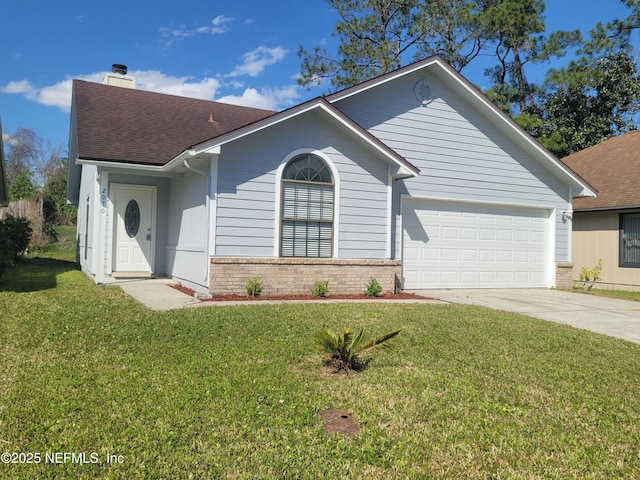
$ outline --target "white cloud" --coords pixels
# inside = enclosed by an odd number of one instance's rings
[[[243,55],[243,63],[235,68],[228,76],[232,77],[236,76],[247,75],[254,77],[262,73],[266,67],[279,62],[285,57],[288,52],[287,50],[281,47],[268,48],[263,46],[261,46],[256,49]]]
[[[15,136],[7,133],[3,133],[2,136],[2,140],[4,145],[7,146],[12,146],[17,144],[17,140]]]
[[[220,87],[220,81],[214,78],[205,78],[196,82],[190,77],[178,77],[164,74],[155,70],[133,71],[129,74],[136,77],[136,88],[143,90],[208,100],[212,100]],[[0,87],[0,93],[21,95],[30,100],[42,105],[56,107],[66,112],[70,112],[72,88],[72,79],[68,78],[53,85],[40,88],[36,87],[29,80],[24,80],[11,82],[4,86]],[[99,72],[76,77],[79,79],[98,83],[102,82],[104,72]]]
[[[205,78],[199,81],[193,81],[192,77],[178,77],[165,74],[156,70],[149,70],[145,71],[133,71],[129,74],[136,77],[136,88],[161,93],[202,99],[209,100],[213,99],[220,86],[219,80],[212,78]]]
[[[42,88],[38,90],[37,98],[37,102],[43,105],[57,107],[67,112],[70,110],[71,102],[72,79],[70,78],[57,83],[54,85]]]
[[[221,34],[227,32],[230,28],[230,23],[235,19],[230,17],[224,17],[223,15],[219,15],[212,20],[210,26],[206,26],[200,27],[197,30],[198,33],[214,34]]]
[[[5,86],[0,88],[0,92],[4,93],[23,94],[28,95],[33,93],[37,89],[27,80],[23,80],[15,82],[17,81],[10,82]]]
[[[0,92],[11,94],[19,94],[30,100],[45,106],[52,106],[57,107],[66,112],[70,111],[71,95],[71,79],[66,79],[54,85],[42,88],[35,87],[29,80],[23,80],[16,82],[11,82],[0,88]]]
[[[254,88],[249,88],[245,89],[242,95],[228,95],[215,100],[219,102],[270,110],[277,110],[283,106],[289,106],[297,102],[300,96],[299,90],[293,86],[274,89],[268,87],[264,88],[259,91]]]
[[[186,38],[191,38],[201,34],[212,35],[223,34],[230,30],[231,24],[235,19],[231,17],[226,17],[222,15],[218,15],[217,17],[213,18],[209,24],[200,26],[196,25],[188,26],[184,24],[177,26],[162,27],[160,29],[163,39],[162,43],[166,46],[170,46],[178,40]]]

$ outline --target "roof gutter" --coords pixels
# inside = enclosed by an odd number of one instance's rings
[[[171,160],[163,166],[163,171],[167,172],[179,167],[184,166],[192,171],[194,168],[190,168],[188,164],[188,160],[194,158],[198,155],[203,154],[220,154],[221,150],[219,144],[218,144],[211,147],[203,149],[197,150],[194,148],[189,148],[181,153],[176,157]],[[209,175],[208,171],[205,175]]]
[[[574,213],[575,212],[581,213],[596,212],[614,211],[631,210],[636,210],[640,209],[640,205],[629,205],[625,206],[619,206],[597,207],[573,208]]]
[[[105,167],[125,169],[128,170],[142,170],[150,172],[156,172],[161,173],[165,171],[164,166],[158,165],[150,165],[127,163],[122,163],[110,161],[85,159],[79,158],[74,162],[80,165],[89,165]]]

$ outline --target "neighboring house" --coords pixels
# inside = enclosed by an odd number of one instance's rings
[[[598,190],[598,197],[575,199],[573,216],[573,237],[574,279],[578,279],[580,268],[592,268],[602,259],[601,283],[597,285],[602,288],[636,289],[640,287],[640,185],[637,181],[640,177],[640,132],[634,131],[610,139],[565,158],[564,161]]]
[[[544,149],[437,55],[324,98],[317,98],[278,113],[74,80],[70,142],[69,201],[79,204],[78,233],[80,267],[100,284],[115,276],[166,275],[201,293],[244,293],[245,282],[256,274],[264,279],[264,294],[309,293],[316,281],[330,280],[331,292],[362,292],[367,281],[374,276],[385,289],[541,287],[571,286],[571,223],[567,217],[574,197],[593,196],[595,191],[567,166]],[[134,83],[133,78],[115,73],[106,76],[106,82]]]
[[[5,157],[3,140],[2,125],[0,120],[0,205],[8,203],[8,190],[6,178],[5,161]]]

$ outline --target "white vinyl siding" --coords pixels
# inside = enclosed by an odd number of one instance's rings
[[[281,233],[281,209],[276,208],[276,200],[282,196],[277,170],[286,156],[299,149],[321,152],[323,156],[331,161],[340,180],[334,179],[334,192],[333,257],[345,259],[350,258],[387,259],[388,205],[388,166],[375,151],[363,147],[362,143],[331,124],[323,113],[311,112],[274,127],[267,132],[257,132],[248,139],[241,139],[224,146],[219,158],[216,223],[216,255],[228,256],[272,257],[280,254],[281,244],[274,241]]]
[[[166,247],[167,263],[167,274],[176,279],[180,280],[184,285],[199,291],[204,291],[208,287],[207,282],[208,264],[207,260],[208,250],[207,242],[208,238],[207,197],[208,180],[203,176],[195,173],[187,173],[184,177],[171,179],[169,189],[170,194],[168,198],[167,212],[169,223],[173,228],[169,229]]]
[[[421,170],[419,177],[402,180],[394,185],[393,211],[400,215],[400,195],[479,202],[537,206],[549,210],[570,210],[571,194],[569,186],[538,160],[539,153],[531,147],[516,142],[520,135],[506,126],[505,121],[489,111],[487,106],[471,101],[471,97],[463,97],[447,83],[449,77],[438,77],[433,70],[428,69],[336,102],[335,106]],[[564,222],[561,215],[555,215],[555,261],[570,261],[570,244],[571,222]],[[424,78],[431,89],[432,101],[426,106],[421,106],[413,91],[416,83]],[[392,233],[392,256],[400,259],[402,234],[399,215]]]

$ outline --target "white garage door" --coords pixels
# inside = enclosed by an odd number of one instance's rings
[[[549,210],[457,202],[414,200],[403,200],[403,272],[405,289],[430,288],[481,288],[548,287],[549,261],[552,251],[548,244]]]

